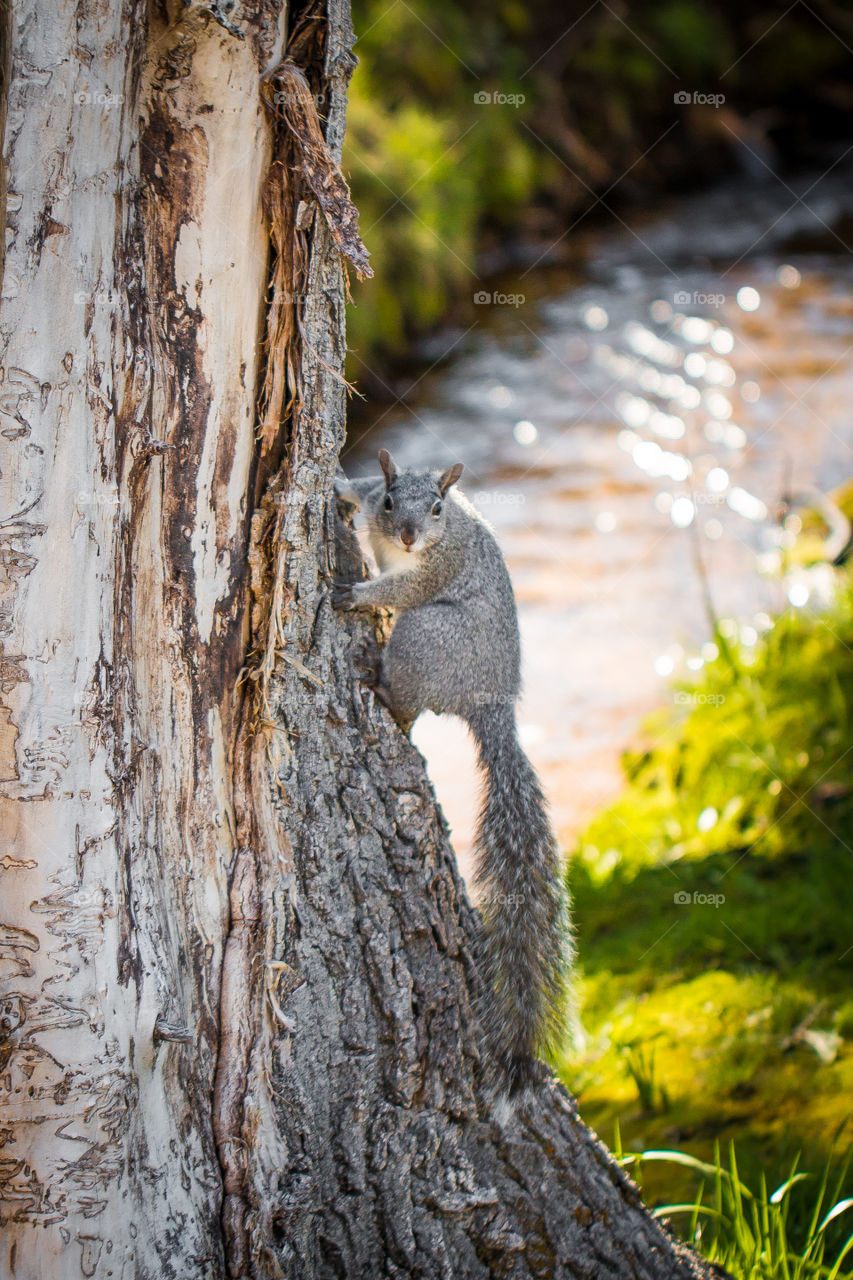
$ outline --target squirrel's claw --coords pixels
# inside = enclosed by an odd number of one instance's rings
[[[333,586],[331,598],[333,607],[339,609],[353,609],[356,605],[356,600],[354,587],[354,583],[336,580]]]

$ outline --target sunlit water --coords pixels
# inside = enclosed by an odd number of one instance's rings
[[[430,358],[453,352],[390,411],[380,405],[372,429],[343,459],[352,476],[374,469],[376,448],[387,446],[403,466],[443,466],[458,459],[466,463],[462,487],[495,528],[509,565],[518,598],[524,655],[524,692],[518,713],[522,739],[543,779],[561,838],[568,847],[586,820],[619,790],[621,752],[634,740],[644,714],[675,697],[668,680],[715,658],[702,582],[703,566],[714,608],[750,643],[788,600],[809,608],[820,589],[820,578],[783,583],[772,572],[779,553],[778,503],[783,494],[830,490],[853,474],[853,260],[850,255],[853,184],[846,161],[815,184],[818,175],[749,188],[738,181],[669,207],[657,220],[586,236],[587,266],[582,277],[540,267],[501,282],[500,294],[516,301],[472,307],[472,329],[440,335]],[[473,752],[463,724],[424,714],[413,730],[451,827],[460,863],[466,869],[479,795]]]

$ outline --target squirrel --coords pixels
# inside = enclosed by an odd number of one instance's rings
[[[455,486],[464,467],[459,462],[442,472],[399,471],[386,449],[379,452],[382,479],[335,480],[336,497],[348,515],[363,507],[380,576],[364,581],[335,583],[331,602],[337,608],[381,607],[395,611],[393,630],[384,651],[376,693],[406,729],[424,709],[466,720],[474,739],[486,784],[477,833],[475,882],[480,895],[487,998],[486,1031],[509,1095],[516,1095],[541,1074],[536,1055],[556,1046],[564,1018],[571,947],[567,900],[558,848],[537,776],[519,742],[514,709],[520,690],[520,637],[516,606],[508,570],[491,527]]]

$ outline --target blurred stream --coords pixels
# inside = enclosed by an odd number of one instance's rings
[[[620,788],[620,757],[649,711],[674,698],[668,679],[715,658],[698,562],[703,563],[715,611],[749,644],[786,602],[808,608],[822,589],[819,577],[783,582],[772,572],[786,537],[775,516],[783,493],[832,489],[853,474],[853,169],[847,155],[827,172],[750,184],[741,179],[661,207],[651,218],[570,235],[583,260],[577,267],[534,265],[493,282],[471,306],[470,327],[440,334],[430,342],[422,371],[408,380],[396,405],[368,405],[342,463],[352,477],[374,471],[377,448],[388,447],[400,465],[419,467],[466,463],[461,486],[495,528],[514,579],[522,632],[525,687],[518,718],[525,747],[542,776],[561,838],[569,849],[585,821]],[[424,714],[413,730],[450,825],[461,869],[466,873],[479,792],[473,751],[462,723]]]

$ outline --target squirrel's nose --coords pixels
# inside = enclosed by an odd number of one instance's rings
[[[406,547],[411,546],[417,541],[417,532],[413,527],[407,525],[402,528],[400,536],[402,542]]]

